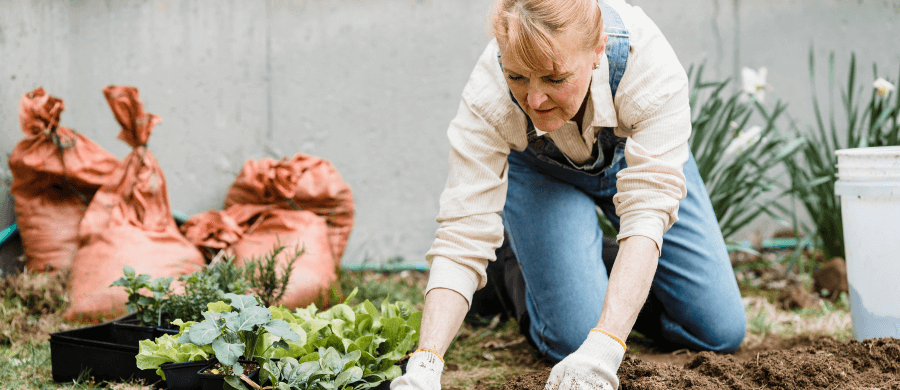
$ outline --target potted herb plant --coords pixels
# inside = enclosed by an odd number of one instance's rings
[[[161,328],[164,301],[171,292],[170,286],[174,278],[159,278],[151,280],[149,275],[144,274],[138,275],[131,266],[125,265],[123,269],[123,277],[113,282],[112,287],[117,286],[124,287],[128,295],[126,309],[131,315],[112,321],[111,342],[126,345],[137,345],[142,340],[152,339],[165,333],[174,334],[178,332]],[[146,296],[140,292],[145,289],[149,290],[151,294]]]

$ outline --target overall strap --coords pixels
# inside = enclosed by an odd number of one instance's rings
[[[617,89],[625,70],[628,58],[630,48],[629,33],[618,13],[603,0],[598,0],[604,24],[604,30],[608,36],[605,50],[607,55],[609,66],[609,82],[613,98],[615,98]]]

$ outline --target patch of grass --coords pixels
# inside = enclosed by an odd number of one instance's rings
[[[376,307],[380,307],[381,303],[387,298],[391,302],[403,300],[409,302],[418,310],[422,310],[424,305],[424,291],[427,283],[428,273],[416,271],[386,272],[363,271],[361,272],[340,270],[338,276],[341,291],[348,292],[357,287],[358,293],[349,304],[355,304],[369,299]]]
[[[67,303],[65,287],[69,274],[63,270],[53,274],[39,274],[28,272],[23,272],[0,279],[0,344],[21,344],[27,342],[45,340],[49,333],[66,328],[60,313]]]
[[[739,281],[739,287],[742,297],[755,297],[764,299],[771,304],[775,304],[779,295],[782,293],[778,290],[770,290],[764,289],[758,286],[754,286],[745,280]],[[749,319],[749,312],[748,317]]]
[[[799,335],[822,336],[829,336],[840,341],[848,341],[852,336],[852,332],[849,307],[844,293],[844,297],[838,299],[837,303],[823,301],[819,307],[789,311],[785,311],[778,308],[772,303],[761,297],[744,297],[745,310],[748,320],[748,332],[741,347],[754,347],[763,341],[768,334],[784,339]]]
[[[0,389],[38,389],[58,385],[51,378],[50,351],[49,342],[33,343],[29,342],[24,344],[0,347]]]
[[[768,312],[764,310],[760,310],[751,316],[748,312],[748,332],[758,335],[763,336],[772,331],[773,327],[772,321],[769,318]]]

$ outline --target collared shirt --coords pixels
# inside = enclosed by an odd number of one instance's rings
[[[589,161],[599,132],[605,127],[614,128],[616,136],[627,138],[624,152],[627,167],[617,174],[617,194],[612,198],[621,222],[617,240],[636,235],[649,237],[662,249],[662,235],[677,220],[678,202],[686,196],[686,186],[682,168],[689,156],[688,140],[691,128],[687,77],[673,50],[656,25],[637,7],[633,7],[620,0],[604,0],[619,13],[630,34],[631,47],[626,69],[613,100],[608,80],[609,66],[605,54],[599,68],[593,72],[582,130],[571,120],[557,130],[546,135],[574,164]],[[440,199],[439,227],[433,244],[426,256],[431,272],[426,292],[439,287],[457,291],[470,302],[475,290],[485,286],[487,263],[495,259],[495,249],[503,243],[503,228],[500,213],[504,206],[508,185],[508,156],[511,150],[523,151],[527,145],[527,117],[513,102],[497,58],[499,50],[496,40],[492,40],[480,57],[463,91],[457,114],[447,131],[451,147],[449,176]]]

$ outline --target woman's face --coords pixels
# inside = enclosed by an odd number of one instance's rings
[[[566,122],[574,117],[585,100],[590,83],[593,66],[600,63],[600,58],[605,46],[605,35],[602,44],[594,50],[585,50],[577,33],[570,31],[561,34],[557,37],[559,44],[559,58],[546,59],[544,70],[527,69],[518,58],[508,54],[505,47],[501,44],[501,56],[505,79],[513,95],[537,128],[543,131],[550,132],[557,130]],[[553,71],[553,59],[559,65],[558,70]]]

